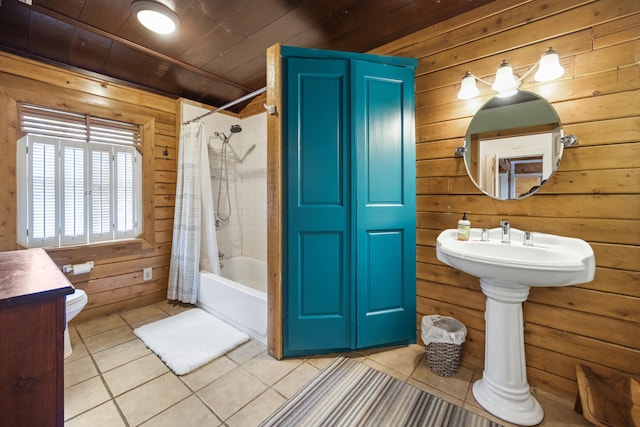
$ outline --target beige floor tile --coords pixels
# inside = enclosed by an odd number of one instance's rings
[[[197,391],[236,368],[238,365],[225,356],[222,356],[187,374],[180,377],[182,381],[186,383],[192,391]]]
[[[77,328],[73,327],[69,327],[69,332],[72,349],[71,355],[64,359],[65,363],[80,359],[88,356],[88,352],[78,333]]]
[[[93,354],[94,359],[98,368],[102,372],[106,372],[117,367],[125,364],[151,353],[151,352],[141,340],[135,339],[97,353]]]
[[[99,426],[110,427],[126,427],[125,423],[122,419],[113,401],[109,401],[101,405],[64,423],[65,427],[95,427]]]
[[[80,335],[84,338],[101,333],[124,326],[126,326],[126,322],[118,315],[111,315],[102,317],[75,325]]]
[[[501,426],[508,427],[519,427],[519,426],[508,422],[497,417],[489,413],[481,407],[478,403],[474,401],[474,403],[466,402],[461,406],[465,409],[470,412],[500,424]]]
[[[265,352],[264,351],[241,366],[268,385],[271,386],[284,377],[302,363],[302,361],[298,359],[290,359],[276,360]]]
[[[321,370],[328,366],[339,354],[332,354],[330,355],[322,355],[309,357],[305,359],[306,362],[317,368]]]
[[[298,366],[273,386],[275,390],[287,398],[289,398],[321,371],[316,367],[306,362],[304,362]]]
[[[87,356],[80,359],[74,360],[69,362],[65,362],[64,367],[64,386],[65,388],[69,387],[98,375],[97,369],[91,358]]]
[[[187,310],[195,308],[197,306],[189,304],[179,303],[172,301],[164,300],[153,305],[170,315],[174,315]]]
[[[271,389],[269,389],[252,401],[226,421],[226,424],[230,427],[253,427],[258,425],[284,403],[287,400]]]
[[[421,363],[415,370],[411,378],[440,390],[459,399],[463,400],[466,398],[469,391],[469,385],[472,380],[474,371],[468,368],[461,366],[455,376],[451,377],[443,377],[433,373],[428,368],[425,363]]]
[[[575,400],[563,399],[557,396],[547,393],[535,391],[533,394],[543,408],[544,414],[544,420],[538,425],[541,427],[574,427],[591,426],[592,424],[587,421],[583,415],[577,413],[573,408]]]
[[[255,357],[255,356],[266,351],[266,346],[263,344],[255,340],[249,340],[249,341],[236,348],[227,354],[227,358],[228,357],[235,362],[240,365]]]
[[[404,382],[408,381],[409,375],[404,372],[399,371],[395,369],[385,365],[383,365],[369,358],[367,358],[362,361],[362,363],[372,368],[385,373]]]
[[[169,371],[169,369],[155,354],[150,354],[107,372],[102,375],[113,396],[117,396],[155,378]]]
[[[200,397],[214,412],[218,417],[224,421],[256,397],[265,391],[268,388],[258,379],[243,369],[239,367],[221,377],[201,390],[197,393]]]
[[[140,322],[147,323],[160,316],[173,315],[195,307],[190,305],[172,305],[165,301],[118,315],[114,315],[71,326],[70,331],[74,352],[65,362],[65,426],[97,426],[116,427],[146,422],[148,426],[255,426],[296,392],[339,355],[344,355],[400,378],[410,375],[408,383],[433,395],[509,427],[513,425],[497,418],[482,409],[472,396],[471,383],[482,376],[482,369],[463,364],[454,378],[440,377],[430,372],[424,363],[424,346],[417,345],[297,358],[277,361],[269,356],[264,345],[252,339],[229,353],[182,377],[175,376],[130,330]],[[541,427],[583,427],[589,425],[584,418],[573,411],[573,399],[533,391],[546,412]],[[120,395],[115,399],[110,399],[110,390]],[[83,341],[89,341],[91,356]],[[122,413],[127,413],[128,423],[123,418]]]
[[[129,325],[133,329],[148,323],[168,317],[169,315],[159,307],[154,305],[149,305],[122,313],[121,316]]]
[[[368,358],[380,364],[409,376],[420,363],[423,359],[424,351],[423,347],[416,345],[391,348],[387,350],[383,350],[369,354]]]
[[[188,389],[173,373],[169,372],[155,379],[116,398],[116,402],[130,425],[136,426],[165,410],[184,399],[191,393]]]
[[[170,426],[191,427],[216,427],[221,425],[221,421],[215,416],[197,396],[193,395],[173,406],[149,420],[141,425],[145,427],[166,427]]]
[[[135,339],[136,337],[133,333],[132,329],[127,325],[122,327],[111,330],[85,338],[84,342],[89,352],[94,353],[107,349],[131,340]]]
[[[430,394],[450,403],[452,403],[459,406],[463,406],[464,400],[451,395],[438,389],[432,387],[427,384],[417,381],[412,378],[408,379],[407,384],[411,385]]]
[[[102,382],[101,377],[95,377],[88,380],[69,387],[64,390],[64,403],[65,419],[70,419],[105,402],[109,401],[111,397]]]

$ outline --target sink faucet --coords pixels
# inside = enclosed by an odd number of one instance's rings
[[[509,221],[505,220],[500,221],[500,225],[502,229],[502,243],[510,243],[510,225]]]

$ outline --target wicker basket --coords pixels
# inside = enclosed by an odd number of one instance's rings
[[[425,346],[426,362],[427,367],[435,374],[445,377],[449,377],[454,376],[457,372],[459,367],[462,344],[442,343],[430,343]]]

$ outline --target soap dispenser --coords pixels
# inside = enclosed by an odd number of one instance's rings
[[[470,236],[470,222],[467,218],[466,213],[465,211],[462,217],[458,222],[457,235],[458,240],[464,241],[468,241]]]

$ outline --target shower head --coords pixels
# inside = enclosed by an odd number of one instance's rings
[[[227,139],[226,137],[226,142],[228,143],[233,135],[234,134],[241,132],[242,130],[241,126],[237,124],[235,124],[230,127],[230,133],[228,137]]]

